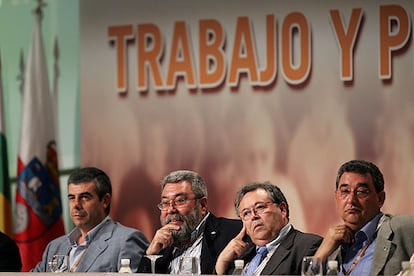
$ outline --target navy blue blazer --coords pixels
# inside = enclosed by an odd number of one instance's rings
[[[222,218],[218,218],[211,213],[210,213],[206,221],[203,235],[201,255],[200,257],[201,269],[201,274],[213,274],[217,257],[232,238],[233,239],[242,229],[242,224],[241,220]],[[173,258],[173,254],[174,246],[170,246],[159,253],[164,256],[156,260],[156,273],[170,273],[169,266]],[[151,273],[150,261],[146,258],[142,258],[138,272]]]

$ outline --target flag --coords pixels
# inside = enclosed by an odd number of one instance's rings
[[[22,271],[27,271],[34,267],[41,259],[44,250],[48,242],[55,238],[64,234],[64,227],[62,217],[62,205],[60,195],[57,155],[55,136],[54,109],[50,92],[41,26],[41,5],[36,10],[32,37],[27,60],[24,80],[21,125],[17,170],[17,180],[14,237],[19,247],[22,260]]]
[[[0,161],[0,231],[11,237],[12,237],[12,223],[11,214],[10,187],[8,166],[7,149],[6,139],[5,132],[5,115],[3,103],[3,94],[2,77],[2,73],[1,56],[0,58],[0,156],[1,154]]]

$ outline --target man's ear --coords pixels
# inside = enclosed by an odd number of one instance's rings
[[[102,203],[103,202],[105,210],[110,204],[111,200],[111,196],[108,192],[107,195],[106,193],[102,199]]]
[[[377,194],[379,206],[381,208],[384,204],[386,196],[385,191],[382,191],[378,193]]]
[[[202,208],[203,211],[207,212],[208,210],[208,201],[207,197],[202,197],[204,198],[198,199],[200,200],[200,204]]]
[[[280,208],[282,212],[286,214],[284,215],[287,215],[287,206],[286,202],[280,202],[282,203],[278,204],[279,210]]]

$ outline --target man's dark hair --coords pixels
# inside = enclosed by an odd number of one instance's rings
[[[93,167],[86,167],[78,169],[71,174],[68,179],[67,184],[73,184],[75,185],[88,182],[92,182],[95,183],[96,190],[99,200],[102,200],[104,196],[108,193],[112,196],[112,187],[111,182],[107,174],[101,170],[97,168]],[[110,210],[110,202],[106,210],[106,214],[109,214]]]
[[[234,205],[236,210],[237,215],[241,215],[239,213],[239,209],[240,203],[242,199],[247,193],[258,189],[262,189],[266,191],[268,193],[269,197],[274,203],[279,204],[283,202],[285,202],[286,206],[286,210],[287,214],[286,215],[287,219],[289,219],[289,206],[287,201],[284,195],[280,189],[280,188],[266,181],[267,182],[261,183],[255,182],[247,184],[240,189],[237,193]]]
[[[370,174],[373,180],[374,185],[377,193],[384,190],[384,180],[383,175],[379,169],[376,165],[368,161],[362,160],[352,160],[345,163],[339,168],[336,179],[336,189],[338,189],[339,181],[344,172],[351,173],[357,173],[363,175]]]

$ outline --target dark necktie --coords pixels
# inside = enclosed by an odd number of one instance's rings
[[[261,246],[263,247],[259,247],[255,256],[250,263],[244,275],[249,276],[251,276],[266,256],[268,252],[266,246]]]

